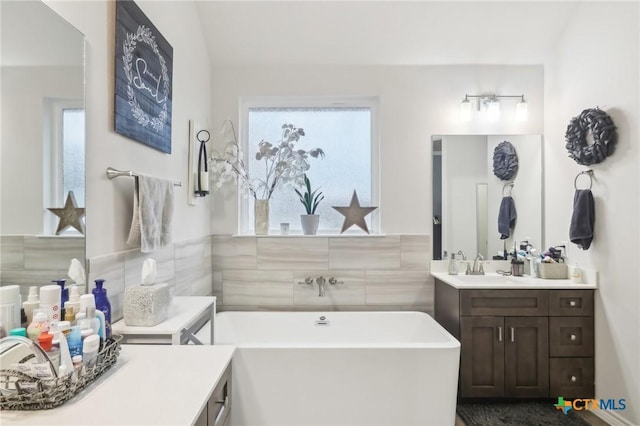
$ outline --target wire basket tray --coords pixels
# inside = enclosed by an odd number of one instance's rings
[[[4,389],[0,395],[0,410],[35,410],[50,409],[62,405],[96,380],[116,362],[121,348],[120,343],[122,336],[113,334],[98,354],[95,366],[82,365],[74,369],[74,373],[53,379],[38,379],[15,370],[7,369],[0,370],[0,384]],[[23,393],[16,391],[15,383],[27,384],[33,392]],[[5,389],[14,389],[8,393]]]

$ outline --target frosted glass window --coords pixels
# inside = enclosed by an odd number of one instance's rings
[[[84,148],[84,110],[80,109],[64,109],[62,117],[63,171],[63,199],[66,199],[66,195],[69,191],[73,191],[76,200],[80,205],[84,205],[85,177],[85,166],[84,161],[85,157]]]
[[[255,158],[259,143],[264,140],[275,143],[281,140],[282,124],[288,123],[304,129],[305,135],[296,144],[296,148],[307,150],[321,148],[325,154],[325,158],[310,158],[311,167],[307,174],[311,182],[312,190],[319,187],[325,198],[319,205],[316,214],[320,215],[319,233],[340,233],[344,217],[330,206],[349,206],[353,191],[357,190],[361,206],[372,206],[372,107],[334,107],[249,107],[246,113],[247,156],[250,176],[265,178],[265,164]],[[289,222],[291,233],[301,233],[300,215],[306,213],[291,185],[281,185],[273,194],[270,201],[270,233],[278,235],[280,222]],[[254,211],[252,196],[244,200],[246,223],[241,223],[241,231],[253,232]],[[371,224],[371,214],[366,219],[370,231],[375,231]]]

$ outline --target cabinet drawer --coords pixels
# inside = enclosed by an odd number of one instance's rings
[[[549,307],[551,316],[593,316],[594,304],[593,297],[594,295],[592,290],[553,290],[549,292]]]
[[[555,398],[562,395],[565,399],[572,398],[593,398],[595,393],[594,378],[594,359],[590,357],[588,358],[550,358],[550,397]]]
[[[579,356],[590,357],[594,355],[594,330],[593,317],[551,317],[549,322],[550,356],[555,357]]]
[[[461,315],[482,316],[547,316],[549,299],[547,290],[535,290],[519,289],[517,290],[461,290],[460,295]]]

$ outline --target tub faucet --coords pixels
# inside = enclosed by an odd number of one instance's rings
[[[483,259],[484,260],[483,256],[479,253],[478,254],[474,260],[473,267],[474,268],[470,270],[467,263],[467,270],[466,274],[469,275],[485,275],[482,263]]]
[[[325,295],[325,288],[326,280],[323,276],[319,276],[321,277],[316,278],[316,282],[318,285],[319,292],[318,296],[320,297],[324,297]]]

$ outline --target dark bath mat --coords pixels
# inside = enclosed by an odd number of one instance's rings
[[[457,413],[467,426],[590,426],[570,410],[566,415],[554,406],[554,402],[540,401],[521,401],[493,402],[459,402],[457,406]]]

